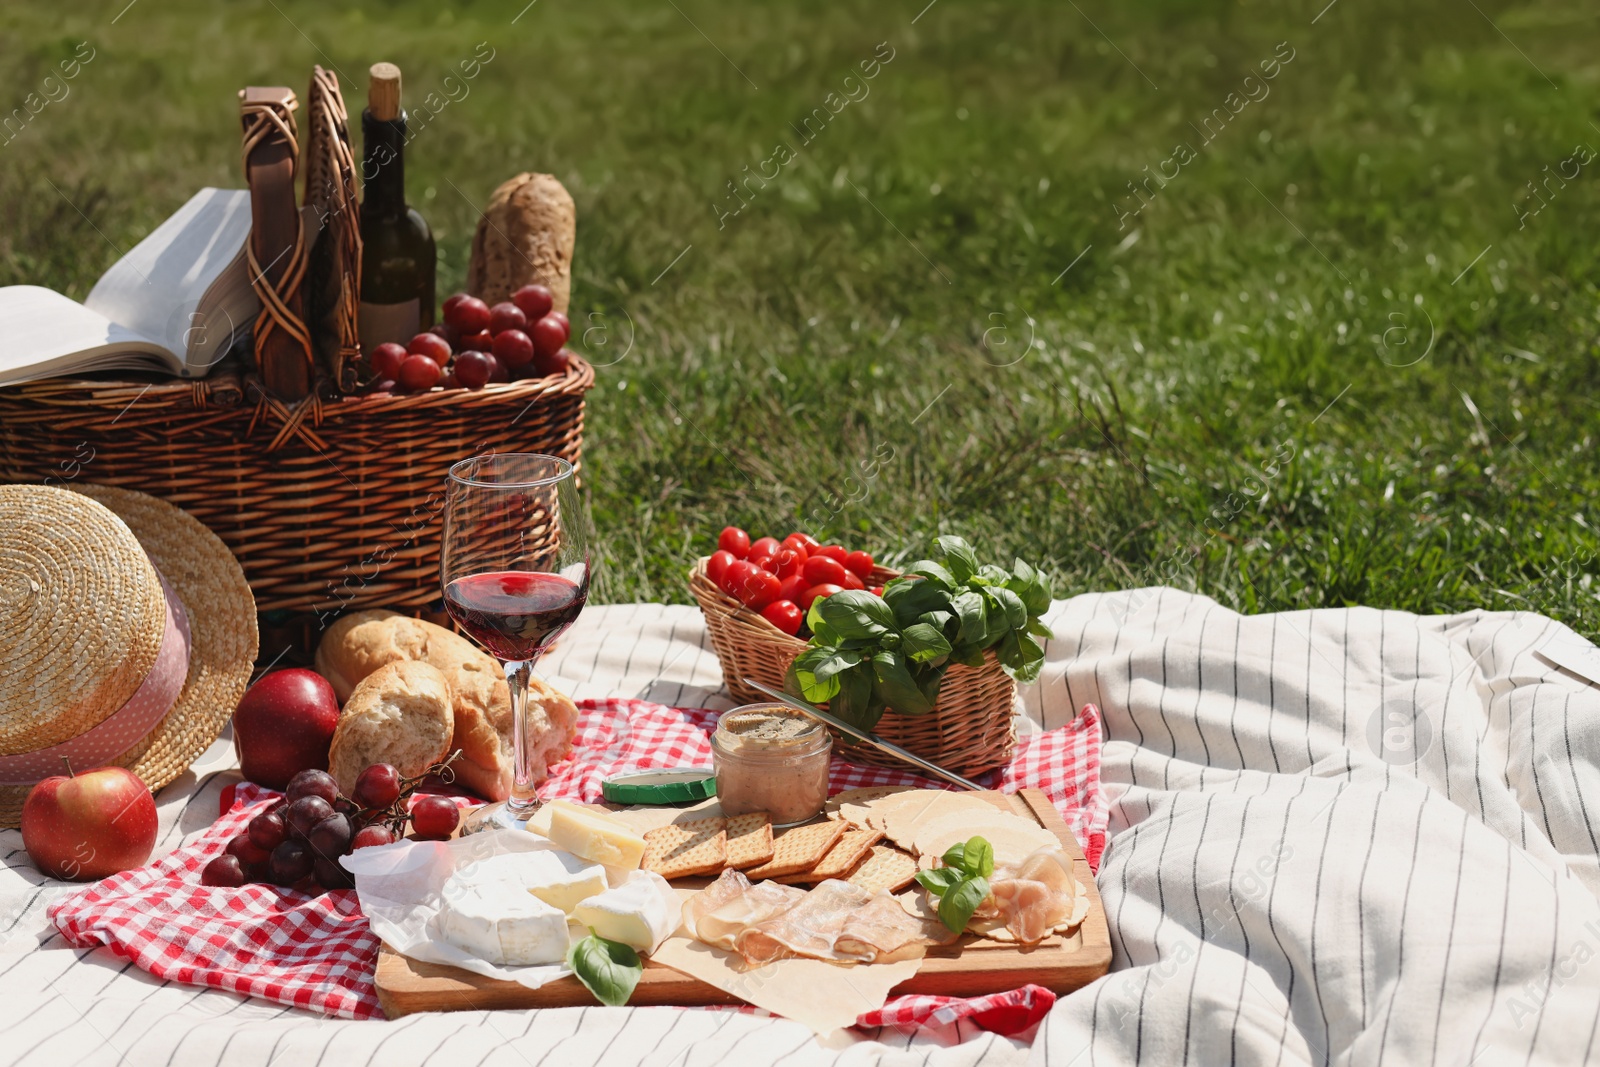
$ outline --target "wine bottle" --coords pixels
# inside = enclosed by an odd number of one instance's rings
[[[360,207],[360,231],[363,245],[359,318],[361,348],[368,352],[382,342],[406,344],[412,336],[434,324],[436,249],[430,228],[420,213],[406,203],[404,187],[404,150],[408,120],[400,104],[401,72],[393,63],[377,63],[370,68],[368,107],[362,112],[364,196]]]

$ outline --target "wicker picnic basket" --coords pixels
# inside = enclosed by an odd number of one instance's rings
[[[240,561],[261,612],[300,617],[377,606],[412,612],[438,601],[442,506],[447,469],[456,460],[487,451],[536,452],[560,456],[580,466],[585,392],[595,383],[591,365],[576,356],[566,374],[470,389],[309,399],[289,407],[265,394],[252,378],[221,370],[193,382],[152,378],[138,382],[54,378],[0,389],[0,482],[99,483],[140,490],[183,508],[219,535]]]
[[[876,735],[956,773],[971,776],[1008,765],[1016,745],[1014,717],[1015,683],[990,651],[979,669],[953,664],[945,674],[935,710],[917,717],[887,712],[873,730]],[[701,558],[690,574],[690,587],[703,612],[728,691],[737,699],[747,702],[766,702],[769,697],[744,683],[745,677],[782,689],[790,663],[807,647],[806,642],[784,633],[717,587],[706,574],[706,559]],[[907,766],[895,758],[835,733],[839,753],[853,762],[903,769]],[[899,575],[897,571],[875,566],[869,584],[878,586]]]

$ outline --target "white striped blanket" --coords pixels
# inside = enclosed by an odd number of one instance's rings
[[[1358,609],[1243,618],[1204,599],[1166,589],[1079,597],[1056,605],[1045,675],[1025,692],[1026,728],[1064,725],[1085,701],[1100,705],[1108,726],[1103,772],[1113,798],[1112,840],[1099,880],[1117,951],[1112,975],[1058,1002],[1030,1045],[973,1029],[868,1033],[828,1047],[788,1021],[739,1012],[604,1008],[414,1016],[393,1022],[331,1021],[228,994],[157,981],[109,952],[67,949],[43,917],[55,889],[28,866],[16,832],[0,832],[0,1063],[269,1064],[629,1065],[916,1064],[937,1067],[1020,1064],[1578,1063],[1589,1053],[1600,1003],[1600,868],[1586,804],[1600,810],[1600,690],[1533,653],[1560,626],[1532,615],[1482,614],[1433,619]],[[544,671],[578,698],[625,694],[677,705],[728,706],[697,609],[657,605],[590,607]],[[167,849],[214,818],[219,790],[234,778],[231,748],[222,743],[159,798]]]

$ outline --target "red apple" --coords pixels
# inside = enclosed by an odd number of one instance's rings
[[[250,688],[241,700],[233,716],[235,743],[244,777],[258,784],[280,790],[302,769],[328,769],[329,748],[340,713],[334,688],[318,673],[304,669],[285,669],[266,674]]]
[[[26,798],[21,815],[21,830],[26,850],[38,868],[51,877],[77,881],[95,880],[146,864],[156,841],[158,821],[154,799],[145,784],[130,771],[114,765],[67,777],[49,777],[36,784]]]

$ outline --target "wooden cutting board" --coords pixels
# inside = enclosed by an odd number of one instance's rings
[[[1071,937],[1053,937],[1034,947],[1019,947],[967,936],[950,946],[931,947],[917,974],[891,991],[893,995],[921,993],[954,996],[974,996],[1010,990],[1032,982],[1062,994],[1078,988],[1107,973],[1111,957],[1107,920],[1092,874],[1076,840],[1042,790],[1026,789],[1012,796],[990,791],[978,794],[998,807],[1028,818],[1056,834],[1073,863],[1075,876],[1088,892],[1091,907],[1085,920]],[[586,1006],[598,1003],[574,977],[565,977],[534,990],[510,981],[487,978],[450,966],[413,960],[382,946],[375,971],[379,1002],[390,1019],[416,1012]],[[700,1005],[742,1003],[737,998],[668,967],[648,961],[629,1005]]]

